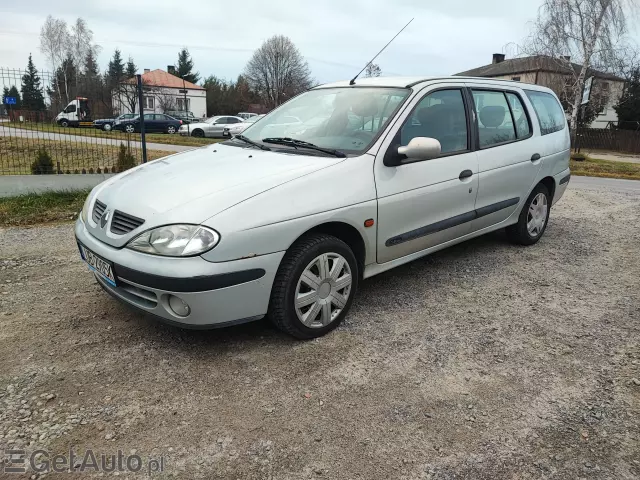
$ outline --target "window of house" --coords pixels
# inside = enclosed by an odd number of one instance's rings
[[[515,81],[520,81],[521,79],[521,77],[520,76],[519,76],[512,77],[512,80]]]
[[[525,90],[527,96],[531,102],[538,118],[542,135],[553,133],[564,129],[566,124],[566,118],[561,106],[553,95],[543,92],[529,90]]]
[[[468,150],[467,122],[465,108],[461,90],[457,89],[435,91],[425,96],[418,104],[401,129],[400,133],[402,146],[406,146],[410,140],[416,137],[428,137],[437,139],[441,145],[441,154],[463,151]]]
[[[177,107],[179,111],[186,111],[190,110],[190,99],[188,98],[185,99],[184,97],[178,97],[177,100]]]
[[[143,98],[143,105],[144,109],[148,109],[153,110],[155,107],[155,98],[152,96],[146,96],[144,97]]]
[[[507,101],[504,93],[499,91],[473,90],[473,97],[477,115],[478,123],[479,142],[481,149],[517,139],[516,132]]]

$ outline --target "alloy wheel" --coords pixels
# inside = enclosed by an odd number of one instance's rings
[[[531,202],[527,217],[527,232],[533,237],[539,236],[543,230],[547,219],[548,209],[547,198],[544,193],[538,193]]]
[[[321,328],[326,326],[337,318],[347,303],[351,292],[352,276],[349,264],[344,257],[336,253],[323,253],[310,262],[304,270],[297,284],[295,292],[295,310],[299,320],[306,326],[310,328]]]
[[[135,129],[136,128],[132,125],[127,125],[125,128],[126,132],[129,133],[133,133]]]

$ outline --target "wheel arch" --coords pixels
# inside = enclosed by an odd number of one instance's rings
[[[555,195],[556,185],[555,180],[554,178],[550,176],[546,176],[538,182],[538,184],[542,184],[546,187],[549,192],[550,196],[549,201],[550,205],[553,201],[554,195]]]
[[[361,278],[364,270],[366,254],[366,248],[365,241],[358,229],[348,223],[340,221],[332,221],[319,224],[307,230],[297,237],[292,244],[296,242],[301,238],[307,235],[321,233],[331,235],[345,242],[352,250],[358,262],[359,272]]]

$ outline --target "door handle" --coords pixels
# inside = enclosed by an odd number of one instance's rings
[[[460,181],[461,180],[465,180],[467,178],[471,177],[473,174],[473,172],[472,171],[467,169],[467,170],[462,171],[459,176]]]
[[[534,162],[540,159],[541,158],[540,154],[536,153],[531,156],[531,161]]]

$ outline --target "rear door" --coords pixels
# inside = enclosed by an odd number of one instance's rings
[[[145,132],[157,132],[157,123],[155,119],[155,114],[144,114],[145,130]]]
[[[541,159],[544,152],[539,144],[539,136],[534,136],[532,116],[525,107],[524,94],[517,88],[504,88],[497,86],[468,85],[471,90],[475,116],[475,124],[477,131],[477,152],[479,171],[479,184],[476,202],[476,219],[472,221],[471,230],[476,231],[504,221],[525,201],[533,185],[541,165]]]

